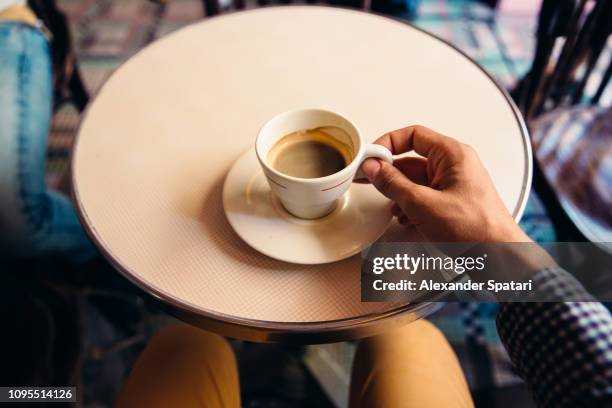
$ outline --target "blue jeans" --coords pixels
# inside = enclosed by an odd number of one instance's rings
[[[45,165],[47,141],[50,124],[52,105],[52,71],[49,46],[46,38],[38,29],[16,22],[0,21],[0,256],[27,256],[62,255],[76,262],[85,261],[93,257],[96,251],[80,225],[71,202],[65,195],[47,189],[45,183]]]

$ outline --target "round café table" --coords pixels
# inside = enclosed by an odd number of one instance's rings
[[[525,124],[506,92],[474,62],[447,43],[408,24],[364,12],[317,6],[289,6],[264,8],[207,19],[162,38],[139,52],[114,72],[89,107],[80,126],[72,161],[74,200],[84,227],[108,260],[131,281],[159,300],[168,311],[191,324],[228,336],[255,341],[332,342],[368,336],[421,317],[435,309],[436,305],[360,302],[360,256],[329,264],[310,266],[290,264],[269,258],[248,247],[232,230],[223,212],[221,193],[225,176],[236,159],[253,146],[257,131],[265,121],[280,112],[299,107],[319,107],[342,113],[356,123],[370,141],[390,130],[420,123],[475,146],[510,212],[518,221],[524,208],[531,181],[531,151]],[[409,239],[396,223],[381,238],[387,240]]]

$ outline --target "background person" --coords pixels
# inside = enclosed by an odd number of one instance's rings
[[[69,198],[60,192],[47,190],[45,183],[45,167],[47,140],[51,120],[53,97],[53,78],[49,41],[40,22],[24,1],[0,0],[0,146],[0,248],[0,256],[27,256],[60,255],[76,262],[85,261],[95,257],[96,251],[81,227]]]

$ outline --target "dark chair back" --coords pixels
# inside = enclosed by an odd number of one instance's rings
[[[608,64],[602,77],[593,75],[594,69],[608,42],[608,38],[612,32],[612,0],[544,0],[541,7],[538,24],[536,50],[531,69],[513,91],[513,95],[530,128],[534,131],[533,124],[539,116],[555,109],[579,104],[592,105],[598,104],[609,82],[612,71],[612,60]],[[534,161],[533,187],[541,199],[554,225],[558,241],[585,241],[586,239],[569,217],[558,200],[559,192],[554,189],[545,174],[547,164],[542,162],[538,156],[538,146],[534,146],[535,150]],[[595,92],[587,96],[585,90],[589,81],[594,81]],[[586,183],[593,182],[585,178],[575,182]]]
[[[54,0],[29,0],[28,5],[53,35],[50,41],[50,47],[52,56],[54,88],[54,110],[66,102],[73,102],[81,112],[84,109],[89,99],[88,94],[83,84],[75,57],[68,22],[66,16],[58,9]]]
[[[304,0],[297,2],[290,0],[257,0],[252,4],[255,6],[263,6],[275,4],[281,4],[302,3],[309,4],[322,3],[334,5],[345,6],[367,10],[370,10],[371,6],[371,0],[334,0],[319,2],[315,0]],[[229,3],[223,3],[219,0],[202,0],[204,11],[206,16],[214,16],[230,10],[242,10],[246,8],[247,4],[245,0],[229,0]]]
[[[527,120],[531,119],[545,112],[561,106],[566,106],[583,102],[587,81],[596,79],[591,75],[607,44],[607,40],[612,31],[612,0],[544,0],[541,7],[538,24],[536,52],[532,66],[515,91],[518,106]],[[612,61],[596,88],[596,92],[587,99],[586,103],[597,104],[609,82],[612,71]],[[559,52],[559,43],[563,43]]]

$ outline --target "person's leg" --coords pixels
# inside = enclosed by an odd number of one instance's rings
[[[443,335],[435,326],[423,319],[406,326],[363,341],[359,345],[354,361],[350,391],[350,408],[370,407],[383,408],[391,407],[396,408],[410,407],[429,408],[473,407],[473,402],[462,370],[456,356]]]
[[[52,97],[52,72],[48,42],[43,34],[35,28],[20,23],[0,21],[0,113],[0,251],[10,255],[44,255],[52,253],[65,256],[74,261],[84,261],[93,257],[96,252],[80,225],[70,200],[62,194],[47,191],[45,183],[45,165],[47,140],[51,117]]]
[[[146,407],[181,407],[186,408],[197,407],[216,408],[214,407],[235,408],[240,407],[239,380],[235,356],[229,344],[220,336],[186,325],[179,325],[164,329],[156,334],[136,362],[120,393],[115,405],[117,408]]]

